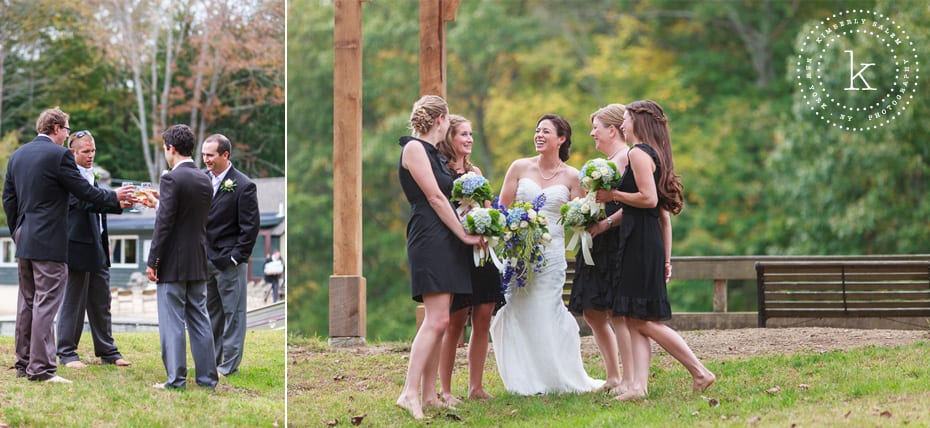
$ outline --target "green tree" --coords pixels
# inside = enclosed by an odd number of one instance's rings
[[[926,200],[929,148],[922,140],[929,127],[921,118],[928,114],[928,89],[919,83],[903,93],[902,103],[910,103],[885,126],[868,131],[853,132],[832,126],[812,112],[802,92],[796,90],[793,100],[792,117],[778,130],[782,137],[768,165],[779,179],[772,182],[772,196],[776,204],[789,208],[770,224],[769,252],[796,254],[850,254],[917,253],[926,251],[925,242],[930,236],[925,220],[930,214],[930,204]],[[930,15],[924,5],[914,2],[879,2],[874,9],[893,17],[909,36],[914,46],[926,46],[930,33],[924,24]],[[872,36],[861,35],[847,40],[855,45],[857,53],[865,57],[884,58],[889,50]],[[842,88],[848,85],[847,76],[840,73],[823,73],[824,88]],[[895,82],[898,71],[880,65],[874,68],[873,82]],[[824,54],[824,69],[845,69],[846,56]],[[849,94],[838,102],[844,105],[865,105],[861,98],[869,94],[863,93]],[[806,39],[798,38],[797,48],[800,53]],[[788,77],[794,82],[796,74],[791,72]],[[881,120],[874,120],[859,125],[873,124]],[[874,96],[881,96],[882,91],[875,91]]]

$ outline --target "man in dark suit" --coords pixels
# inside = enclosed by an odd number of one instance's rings
[[[257,200],[256,185],[245,175],[233,167],[230,161],[231,143],[224,135],[214,134],[205,139],[202,148],[202,157],[213,186],[213,197],[207,224],[205,246],[209,262],[208,269],[210,276],[207,283],[208,305],[213,334],[217,367],[220,374],[225,376],[237,372],[242,358],[246,331],[247,285],[248,262],[259,231],[260,217]]]
[[[132,364],[123,358],[116,345],[112,334],[111,299],[109,288],[109,240],[107,228],[107,213],[122,214],[122,208],[132,207],[131,201],[121,202],[121,207],[113,208],[101,207],[80,200],[72,195],[69,202],[70,208],[68,215],[68,280],[63,299],[58,315],[58,356],[61,364],[70,368],[82,368],[86,366],[80,359],[77,350],[83,329],[86,314],[92,337],[95,354],[105,364],[112,364],[122,367]],[[80,131],[69,136],[68,143],[81,174],[93,187],[98,187],[92,166],[96,151],[95,140],[89,131]]]
[[[59,308],[68,275],[66,262],[68,249],[67,224],[69,193],[80,199],[105,207],[118,207],[121,200],[130,200],[133,189],[129,185],[113,191],[95,188],[84,179],[77,169],[73,154],[62,146],[70,132],[68,115],[56,107],[45,111],[39,117],[36,124],[37,138],[14,151],[8,162],[2,200],[10,231],[15,242],[18,261],[19,289],[15,343],[17,377],[26,377],[32,381],[71,383],[57,374],[54,317]]]
[[[191,158],[195,143],[191,129],[185,125],[173,125],[163,132],[166,161],[172,170],[161,177],[159,201],[146,271],[148,279],[157,283],[157,307],[162,357],[167,373],[167,382],[153,385],[157,389],[185,388],[187,375],[185,325],[190,336],[190,345],[196,369],[196,384],[214,390],[218,380],[214,354],[213,338],[206,306],[207,259],[203,244],[212,195],[210,180],[194,164]]]

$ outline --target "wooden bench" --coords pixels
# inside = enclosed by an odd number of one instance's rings
[[[863,317],[887,318],[908,317],[930,317],[930,261],[902,260],[882,260],[878,261],[763,261],[755,263],[758,291],[758,327],[765,327],[768,318],[840,318]]]

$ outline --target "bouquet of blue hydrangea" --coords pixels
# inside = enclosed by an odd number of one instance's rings
[[[472,208],[462,219],[462,223],[466,232],[470,234],[480,235],[484,236],[488,243],[488,247],[487,251],[479,246],[474,246],[473,251],[473,257],[475,266],[483,266],[489,257],[498,269],[502,269],[503,264],[498,258],[493,248],[499,241],[505,227],[505,218],[496,208]]]
[[[494,201],[494,196],[489,181],[484,177],[473,172],[468,172],[453,181],[453,186],[451,200],[459,203],[458,212],[460,216],[470,207],[475,208],[484,206],[484,201]]]
[[[524,287],[531,278],[532,273],[540,271],[547,264],[543,254],[545,247],[552,239],[548,229],[548,221],[544,215],[537,213],[546,201],[545,194],[540,194],[533,202],[517,201],[505,208],[499,207],[505,219],[505,228],[497,248],[499,255],[504,261],[501,273],[502,285],[504,291],[511,287]]]
[[[579,171],[579,177],[581,186],[585,189],[588,194],[592,194],[600,190],[610,190],[619,183],[622,177],[615,163],[606,159],[600,158],[596,158],[586,162]],[[605,207],[603,203],[598,203],[598,215],[602,216],[605,215]]]
[[[571,251],[580,243],[583,256],[586,264],[590,265],[594,265],[590,250],[593,246],[593,238],[586,228],[600,219],[599,212],[599,205],[594,198],[594,193],[589,193],[587,196],[575,198],[560,207],[560,214],[559,223],[563,224],[566,228],[571,230],[573,234],[566,246],[566,250]]]

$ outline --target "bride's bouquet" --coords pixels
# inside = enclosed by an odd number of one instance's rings
[[[569,251],[574,250],[580,240],[582,253],[586,264],[590,265],[594,265],[593,259],[590,253],[593,243],[593,239],[590,233],[586,230],[588,226],[600,220],[599,211],[599,205],[595,200],[592,192],[587,195],[588,196],[576,198],[561,206],[559,222],[572,231],[573,235],[568,242],[566,248]]]
[[[479,246],[473,246],[473,257],[475,266],[483,266],[488,258],[490,258],[499,271],[503,268],[503,264],[499,259],[494,251],[493,247],[497,245],[501,236],[504,232],[505,224],[505,217],[496,209],[478,207],[469,211],[462,220],[465,231],[470,234],[483,235],[488,243],[488,247],[487,251]]]
[[[453,186],[451,200],[459,202],[458,213],[460,217],[469,207],[476,208],[484,206],[484,201],[494,201],[493,192],[489,182],[485,177],[469,171],[453,181]]]
[[[548,229],[548,222],[545,216],[539,213],[540,208],[544,205],[546,198],[544,194],[540,194],[533,202],[517,201],[505,208],[501,208],[501,213],[505,219],[505,228],[498,246],[498,251],[504,260],[504,268],[501,274],[502,286],[504,290],[510,287],[524,287],[531,278],[532,273],[540,271],[546,264],[543,252],[545,247],[552,239]]]
[[[603,189],[611,189],[620,182],[621,176],[616,164],[612,161],[601,158],[596,158],[586,162],[579,171],[580,184],[593,199],[593,193]],[[605,207],[603,203],[598,203],[598,211],[599,215],[603,215]]]

